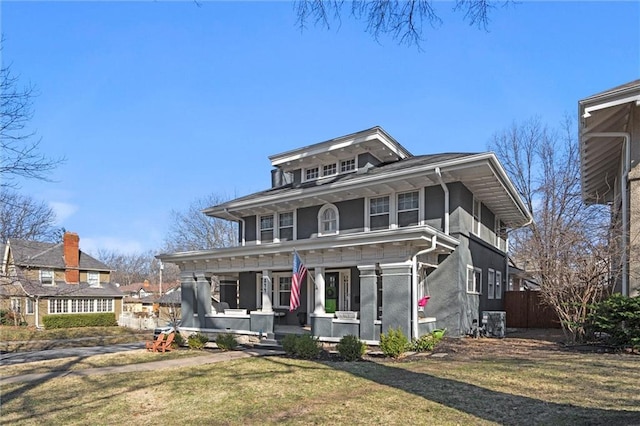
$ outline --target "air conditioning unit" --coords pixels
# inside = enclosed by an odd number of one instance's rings
[[[506,333],[506,311],[483,311],[482,316],[482,324],[487,336],[494,337],[504,338]]]

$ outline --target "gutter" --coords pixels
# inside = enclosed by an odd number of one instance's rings
[[[631,167],[630,138],[630,133],[622,132],[596,132],[592,133],[588,133],[582,136],[584,140],[592,138],[603,138],[620,137],[624,138],[623,160],[622,158],[623,167],[621,179],[622,213],[622,256],[623,260],[622,265],[622,287],[621,292],[623,296],[629,296],[628,279],[628,263],[629,259],[628,248],[628,232],[629,222],[628,211],[629,205],[628,182],[628,175]]]

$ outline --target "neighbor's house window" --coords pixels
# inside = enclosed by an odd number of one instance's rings
[[[26,314],[33,314],[35,313],[35,309],[34,300],[30,298],[27,298],[26,301]]]
[[[319,235],[336,234],[338,231],[338,227],[339,217],[337,208],[333,205],[329,204],[322,207],[318,214],[318,223]]]
[[[259,222],[260,230],[260,242],[272,242],[274,237],[274,219],[273,215],[267,215],[265,216],[260,216],[260,224]]]
[[[294,219],[293,212],[288,212],[284,213],[279,213],[279,241],[291,240],[295,239],[294,238],[293,234],[294,224]]]
[[[495,291],[495,279],[496,275],[495,270],[494,270],[490,268],[488,270],[488,287],[487,291],[488,295],[488,299],[494,299]]]
[[[82,313],[105,312],[114,312],[114,304],[113,299],[104,299],[49,299],[49,314],[64,313]]]
[[[313,167],[311,168],[307,168],[305,171],[305,180],[310,180],[317,179],[319,176],[319,168],[317,167]]]
[[[397,223],[399,227],[403,227],[417,225],[419,221],[419,194],[416,190],[415,192],[403,193],[397,195],[397,206],[398,216]]]
[[[502,293],[502,272],[500,271],[496,271],[495,290],[495,298],[497,299],[501,299]]]
[[[340,172],[343,173],[349,172],[355,170],[355,159],[351,159],[347,160],[342,160],[340,163]]]
[[[65,313],[69,312],[69,300],[67,299],[49,299],[49,314]]]
[[[385,197],[371,198],[369,201],[369,212],[370,228],[371,230],[382,229],[389,229],[389,196],[383,196]]]
[[[479,236],[480,234],[481,216],[481,202],[478,200],[474,198],[473,201],[473,225],[472,232],[477,235]]]
[[[476,268],[468,264],[467,269],[467,293],[480,294],[480,288],[482,280],[482,272],[480,268]]]
[[[325,165],[323,167],[322,176],[329,176],[337,174],[337,164],[335,163],[331,164]]]
[[[53,270],[47,269],[41,269],[40,272],[40,281],[42,285],[53,285],[54,283],[54,275]]]
[[[20,300],[19,298],[11,298],[10,302],[11,306],[11,310],[14,312],[21,313]]]
[[[100,273],[96,271],[88,271],[87,274],[87,283],[88,283],[90,287],[99,287],[100,285]]]

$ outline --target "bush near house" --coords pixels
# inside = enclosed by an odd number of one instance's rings
[[[206,335],[199,333],[194,333],[188,337],[187,342],[190,349],[193,349],[202,350],[207,342],[209,341],[209,339]]]
[[[591,329],[595,332],[606,333],[606,340],[611,344],[623,347],[630,347],[636,349],[640,349],[640,297],[629,297],[618,294],[614,294],[601,302],[596,304],[588,319],[588,323]]]
[[[353,335],[346,335],[341,338],[336,347],[342,358],[349,362],[358,360],[362,358],[366,351],[366,344],[357,337]]]
[[[66,328],[87,327],[107,327],[118,326],[117,321],[114,313],[87,313],[85,314],[79,314],[67,315],[63,314],[57,315],[45,315],[43,318],[43,324],[46,329]]]
[[[321,348],[317,339],[309,334],[297,335],[290,334],[285,336],[282,342],[283,348],[287,355],[297,357],[303,359],[314,359],[318,357],[321,351]]]
[[[444,335],[444,330],[435,330],[428,334],[424,335],[417,339],[413,339],[411,346],[411,350],[418,352],[432,351],[435,347],[442,339]]]
[[[218,334],[215,341],[218,348],[225,351],[230,350],[234,350],[238,347],[238,343],[234,335],[227,333],[222,334]]]
[[[381,333],[380,340],[380,348],[384,355],[388,357],[397,358],[401,357],[406,351],[410,349],[410,342],[399,327],[397,329],[389,328],[388,333]]]

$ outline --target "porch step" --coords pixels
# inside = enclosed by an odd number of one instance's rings
[[[278,340],[269,338],[266,339],[262,339],[259,341],[261,342],[254,346],[257,346],[263,348],[267,348],[282,349],[282,347]]]

